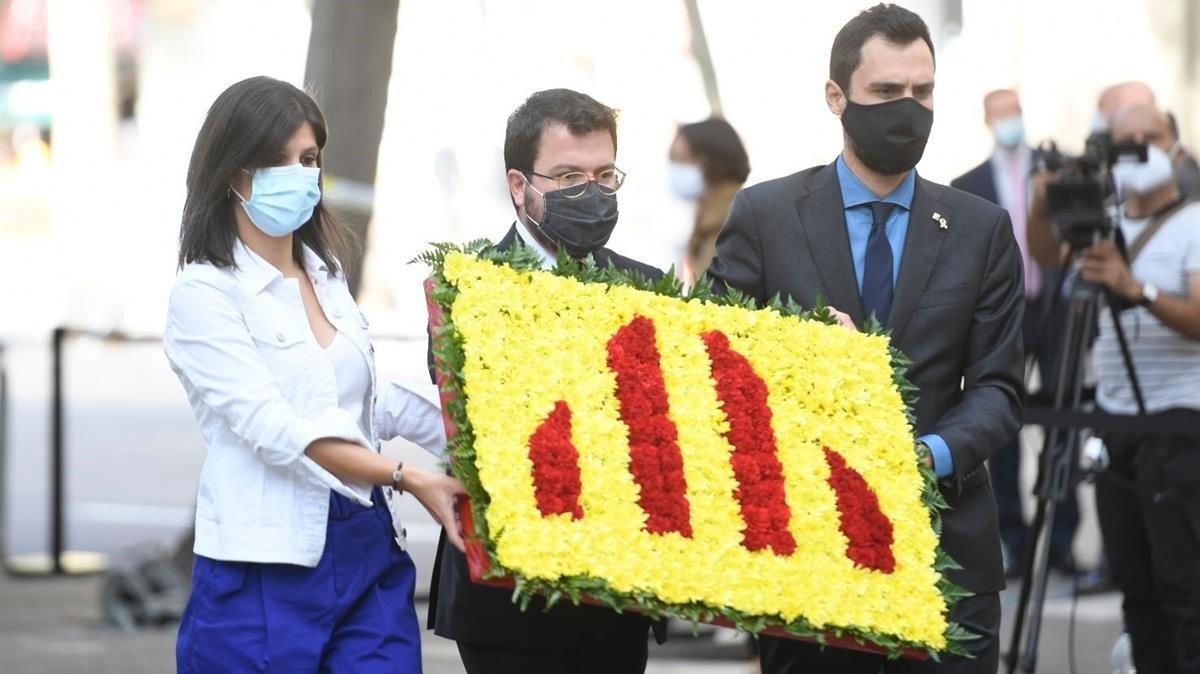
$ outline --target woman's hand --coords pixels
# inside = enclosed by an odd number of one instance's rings
[[[405,466],[402,487],[413,494],[432,516],[445,530],[448,539],[460,552],[465,552],[465,546],[455,504],[457,496],[466,494],[464,487],[456,478],[414,466]]]
[[[306,450],[307,456],[341,480],[353,479],[376,485],[391,485],[396,463],[394,459],[372,451],[357,444],[334,438],[322,438],[311,443]],[[461,551],[466,551],[455,507],[455,496],[466,494],[463,485],[456,479],[438,472],[426,470],[415,466],[405,466],[402,488],[406,491],[410,491],[444,529],[450,542]]]

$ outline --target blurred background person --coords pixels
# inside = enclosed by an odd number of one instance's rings
[[[1146,82],[1134,80],[1110,85],[1101,91],[1097,103],[1097,108],[1093,122],[1093,131],[1105,131],[1110,130],[1114,115],[1122,109],[1135,105],[1146,105],[1153,106],[1157,105],[1156,97],[1151,87]]]
[[[1053,173],[1036,168],[1032,174],[1031,195],[1026,230],[1026,250],[1043,272],[1045,287],[1045,309],[1053,313],[1056,305],[1065,305],[1065,300],[1060,297],[1057,301],[1053,298],[1063,283],[1060,272],[1064,257],[1067,253],[1065,244],[1060,242],[1054,225],[1046,219],[1046,186],[1053,178]],[[1133,80],[1105,86],[1098,96],[1092,119],[1090,133],[1108,132],[1113,115],[1121,108],[1133,105],[1156,105],[1155,94],[1149,85],[1142,81]],[[1095,567],[1081,581],[1080,592],[1086,595],[1115,590],[1102,545]],[[1066,509],[1077,509],[1077,499],[1073,498],[1063,504]],[[1061,536],[1060,529],[1062,525],[1056,522],[1052,534],[1052,545],[1056,534]],[[1051,355],[1057,346],[1051,339]],[[1042,372],[1050,374],[1055,371],[1051,368]]]
[[[1014,235],[1019,246],[1024,267],[1025,294],[1027,302],[1023,328],[1026,359],[1036,367],[1043,388],[1053,371],[1054,330],[1049,318],[1052,290],[1043,293],[1045,286],[1054,287],[1054,278],[1047,278],[1029,252],[1026,229],[1031,190],[1030,176],[1038,161],[1038,153],[1027,144],[1022,109],[1018,93],[1012,89],[997,89],[984,96],[984,120],[994,138],[995,146],[991,155],[979,165],[951,182],[953,186],[998,204],[1010,214]],[[1001,536],[1004,543],[1006,576],[1019,577],[1030,530],[1023,515],[1020,485],[1021,446],[1018,437],[990,460],[991,478],[998,506]],[[1071,558],[1071,545],[1079,519],[1077,499],[1069,498],[1057,512],[1051,538],[1051,567],[1068,572],[1075,570]]]
[[[1052,295],[1063,283],[1059,270],[1067,253],[1065,244],[1059,241],[1055,225],[1045,218],[1046,185],[1053,177],[1053,173],[1043,170],[1035,170],[1032,179],[1032,192],[1026,230],[1028,252],[1043,271],[1046,299],[1045,303],[1047,311],[1053,311],[1056,303]],[[1112,118],[1119,110],[1132,106],[1157,106],[1156,97],[1152,88],[1145,81],[1131,80],[1105,86],[1099,93],[1091,127],[1092,133],[1109,131]],[[1115,589],[1102,544],[1095,566],[1081,581],[1080,592],[1086,594],[1108,592]],[[1066,507],[1077,508],[1076,499],[1071,499]],[[1182,163],[1183,157],[1176,156],[1176,165]],[[1064,304],[1061,296],[1056,304]],[[1061,525],[1056,523],[1055,534]],[[1043,372],[1052,373],[1052,368]]]
[[[703,121],[680,126],[670,149],[668,175],[672,191],[676,196],[696,204],[695,222],[687,244],[685,261],[680,276],[685,282],[692,283],[705,273],[715,254],[716,238],[727,217],[734,198],[746,181],[750,171],[748,154],[738,134],[726,120],[714,117]]]
[[[1109,86],[1102,91],[1099,97],[1096,114],[1093,123],[1093,131],[1109,130],[1113,117],[1119,111],[1135,105],[1158,106],[1154,90],[1144,81],[1128,81]],[[1192,198],[1200,198],[1200,164],[1181,142],[1177,121],[1171,112],[1165,114],[1173,144],[1168,154],[1172,161],[1177,185],[1181,193]]]
[[[1104,286],[1112,300],[1128,306],[1119,314],[1151,422],[1165,426],[1164,433],[1112,432],[1103,434],[1112,464],[1097,480],[1096,499],[1105,552],[1114,582],[1124,595],[1123,612],[1139,672],[1190,672],[1200,670],[1200,543],[1200,431],[1178,429],[1200,429],[1200,206],[1184,197],[1177,186],[1168,154],[1175,143],[1166,116],[1149,104],[1137,103],[1117,111],[1110,120],[1114,142],[1147,142],[1147,162],[1117,164],[1114,173],[1123,204],[1117,231],[1128,250],[1128,261],[1117,241],[1108,238],[1084,250],[1080,266],[1082,280]],[[1139,411],[1114,330],[1109,307],[1099,317],[1099,332],[1094,351],[1098,408],[1111,415],[1137,415]],[[1048,250],[1057,249],[1059,233],[1043,218],[1031,223]]]

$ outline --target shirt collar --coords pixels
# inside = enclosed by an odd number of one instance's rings
[[[992,164],[1007,168],[1014,158],[1025,166],[1032,165],[1033,149],[1027,145],[1023,144],[1015,149],[1010,151],[997,147],[994,151],[991,157]]]
[[[319,256],[306,244],[302,244],[301,247],[306,270],[311,277],[319,272],[324,273],[329,277],[336,276],[337,270],[331,272],[328,266],[323,259]]]
[[[544,269],[551,269],[555,267],[557,263],[557,254],[549,251],[528,229],[526,225],[519,217],[514,224],[518,236],[524,245],[536,251],[542,259],[542,265]]]
[[[901,183],[889,194],[881,199],[874,194],[853,172],[846,163],[843,156],[839,155],[836,162],[836,167],[842,195],[844,209],[850,208],[878,201],[895,204],[910,211],[915,188],[916,170],[910,170]]]
[[[278,278],[282,278],[282,273],[273,265],[253,251],[241,240],[237,239],[234,246],[234,261],[237,267],[235,274],[242,285],[250,292],[256,294],[262,291]],[[309,276],[313,276],[322,271],[332,278],[334,274],[330,272],[326,263],[308,246],[302,243],[302,250],[304,265]]]

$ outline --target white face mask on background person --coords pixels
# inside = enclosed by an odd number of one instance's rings
[[[1023,119],[1020,114],[995,121],[992,126],[993,136],[998,147],[1008,150],[1013,150],[1020,146],[1024,140],[1025,134]]]
[[[705,183],[701,168],[694,164],[671,162],[668,167],[668,179],[672,193],[685,200],[694,201],[699,199],[705,191]]]
[[[1156,191],[1169,183],[1174,177],[1172,163],[1166,152],[1154,145],[1149,145],[1146,162],[1117,162],[1112,171],[1121,195],[1144,195]]]
[[[250,174],[252,178],[250,199],[246,199],[235,190],[230,189],[241,199],[243,208],[254,225],[269,236],[282,237],[294,232],[308,222],[321,198],[318,167],[306,167],[299,164],[284,166],[261,168]]]

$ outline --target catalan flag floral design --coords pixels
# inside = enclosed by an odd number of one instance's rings
[[[477,241],[464,247],[440,245],[420,259],[433,266],[431,300],[442,314],[433,339],[447,417],[454,429],[450,442],[453,469],[470,492],[476,537],[484,543],[494,572],[514,577],[518,601],[541,592],[553,602],[587,597],[624,608],[700,621],[723,620],[754,633],[773,625],[803,638],[847,637],[894,654],[960,652],[969,633],[947,620],[949,610],[964,593],[942,575],[955,564],[938,547],[942,501],[933,475],[918,459],[911,420],[912,387],[903,379],[904,358],[879,330],[856,332],[837,327],[826,309],[807,312],[778,300],[761,309],[735,292],[718,297],[703,283],[686,292],[672,276],[657,282],[563,257],[554,271],[540,271],[537,255],[520,247],[500,253]]]

